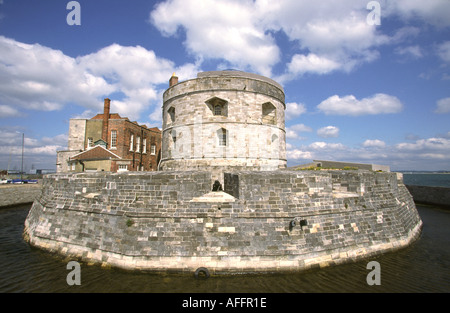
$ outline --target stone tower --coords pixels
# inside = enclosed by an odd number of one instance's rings
[[[163,122],[161,170],[187,171],[192,170],[207,170],[213,172],[213,178],[223,182],[223,172],[231,172],[235,170],[253,170],[257,171],[274,170],[286,167],[285,122],[285,95],[281,85],[270,79],[259,75],[237,71],[214,71],[199,73],[196,79],[179,82],[174,74],[169,81],[170,86],[165,92],[163,98]]]

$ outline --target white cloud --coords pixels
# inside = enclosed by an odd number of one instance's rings
[[[442,99],[441,99],[437,101],[437,107],[435,111],[435,113],[441,114],[446,113],[450,113],[450,97]]]
[[[149,118],[150,120],[159,124],[162,124],[162,110],[161,106],[159,106],[155,108],[154,112],[149,115]]]
[[[387,146],[386,145],[384,141],[376,139],[374,140],[369,140],[369,139],[365,141],[364,140],[363,147],[385,148],[383,147]]]
[[[290,120],[291,119],[299,116],[307,111],[305,105],[301,103],[289,102],[290,103],[286,103],[286,110],[285,112],[286,120]]]
[[[61,147],[67,146],[68,142],[68,134],[61,134],[53,137],[44,137],[40,140],[42,144],[47,145],[52,145],[63,146]]]
[[[435,26],[442,27],[450,26],[450,21],[447,16],[450,16],[450,4],[448,0],[429,0],[425,1],[419,0],[397,0],[395,1],[384,1],[383,6],[383,11],[388,15],[398,15],[406,20],[419,17],[421,19],[425,22]]]
[[[288,73],[282,76],[280,76],[278,80],[284,81],[286,79],[307,73],[320,74],[327,74],[342,67],[342,65],[335,61],[326,57],[322,57],[311,53],[306,56],[304,55],[297,54],[293,56],[291,62],[287,65]]]
[[[379,114],[398,113],[402,110],[403,106],[399,99],[393,96],[382,94],[375,94],[377,95],[359,100],[352,95],[342,97],[335,95],[325,100],[318,105],[319,110],[328,115],[348,115],[352,116],[369,115]]]
[[[302,164],[301,160],[307,160],[318,159],[350,162],[380,164],[390,165],[393,170],[448,170],[450,162],[450,135],[446,134],[443,136],[417,140],[411,143],[404,142],[392,145],[388,145],[380,139],[371,140],[367,140],[359,147],[353,147],[344,145],[340,143],[329,143],[320,141],[309,144],[296,147],[291,144],[287,149],[288,162],[294,162],[294,164]]]
[[[313,159],[313,154],[310,152],[297,149],[288,149],[287,152],[287,158],[291,160],[306,160]]]
[[[401,42],[407,38],[420,32],[419,27],[403,27],[391,36],[383,34],[380,29],[367,23],[367,3],[360,0],[328,0],[318,1],[296,0],[281,0],[277,1],[261,0],[250,1],[228,0],[217,1],[209,0],[167,0],[157,5],[150,13],[150,20],[164,36],[185,37],[184,44],[188,52],[200,60],[210,59],[223,61],[221,67],[236,67],[243,70],[249,69],[269,77],[274,67],[281,59],[282,50],[273,37],[276,32],[283,32],[291,42],[298,46],[284,72],[276,77],[277,81],[286,82],[306,73],[323,75],[338,71],[350,71],[360,64],[371,62],[379,57],[378,48],[383,45]],[[403,0],[399,1],[382,1],[382,21],[393,16],[399,16],[406,21],[418,17],[426,23],[443,26],[450,26],[450,6],[448,0]],[[422,56],[422,51],[417,47],[412,46],[397,49],[397,53],[417,58]]]
[[[303,139],[298,134],[298,133],[303,132],[311,132],[312,130],[311,128],[303,124],[297,124],[292,126],[286,127],[286,135],[287,139]]]
[[[433,153],[438,152],[447,151],[450,159],[450,139],[437,137],[425,139],[420,139],[413,143],[401,143],[396,145],[396,148],[400,151],[413,151],[417,153]]]
[[[317,132],[318,136],[325,138],[327,138],[338,137],[339,135],[339,128],[338,128],[334,126],[328,126],[326,127],[320,128]]]
[[[286,138],[289,139],[298,139],[299,137],[299,135],[294,131],[288,128],[286,128]]]
[[[104,97],[114,93],[125,95],[123,99],[112,99],[112,110],[123,116],[134,120],[138,119],[143,110],[160,102],[160,95],[161,89],[166,89],[170,77],[174,71],[182,80],[194,77],[197,72],[197,66],[193,64],[186,64],[178,67],[171,61],[156,56],[154,52],[139,46],[133,47],[126,47],[115,44],[111,45],[91,54],[74,58],[64,55],[61,51],[42,46],[38,44],[26,44],[4,37],[0,35],[0,54],[2,58],[0,62],[0,116],[17,116],[25,110],[36,110],[47,111],[60,110],[68,103],[75,103],[93,112],[101,111]]]
[[[303,124],[295,124],[297,125],[290,126],[289,129],[291,129],[297,132],[311,132],[312,130],[313,129]]]
[[[217,59],[224,60],[231,66],[236,66],[244,70],[248,68],[261,74],[269,76],[273,68],[280,60],[281,51],[272,34],[279,31],[285,32],[290,41],[298,44],[299,50],[292,58],[284,74],[278,77],[282,82],[306,73],[326,74],[336,70],[349,71],[362,62],[371,62],[379,56],[375,48],[390,41],[389,37],[378,33],[376,27],[367,24],[366,19],[368,12],[364,3],[359,0],[339,1],[333,0],[313,2],[309,1],[289,0],[271,1],[265,0],[247,1],[229,0],[219,1],[205,0],[200,2],[195,0],[170,0],[158,4],[150,14],[150,20],[165,36],[180,37],[180,31],[186,34],[184,44],[189,53],[200,59]]]
[[[447,41],[439,45],[437,51],[440,58],[445,62],[449,64],[450,64],[450,41]]]
[[[80,66],[88,71],[97,77],[104,77],[115,90],[122,92],[126,97],[122,100],[112,100],[111,105],[112,109],[122,115],[134,120],[138,119],[142,111],[153,104],[160,102],[160,91],[157,86],[164,83],[164,89],[168,87],[166,84],[173,72],[176,72],[178,77],[183,80],[194,77],[197,72],[194,65],[189,64],[177,68],[173,62],[163,58],[157,57],[154,52],[139,46],[133,47],[126,47],[114,44],[100,50],[95,53],[78,58]]]
[[[401,56],[413,58],[413,59],[417,59],[423,57],[422,49],[417,45],[413,46],[401,47],[399,47],[395,49],[395,53],[396,53]]]
[[[0,53],[2,57],[0,64],[0,103],[8,103],[22,108],[48,111],[61,109],[64,103],[75,99],[82,105],[92,105],[96,98],[106,92],[111,92],[113,88],[108,88],[108,84],[100,77],[95,77],[81,68],[75,59],[65,55],[61,51],[42,46],[38,44],[26,44],[0,36]]]
[[[31,138],[25,134],[24,139],[24,153],[28,157],[31,155],[51,155],[56,157],[56,151],[66,147],[68,138],[66,134],[62,134],[52,137],[44,137],[41,139]],[[2,128],[4,129],[0,129],[0,154],[17,156],[22,154],[22,133],[18,131]]]
[[[334,143],[318,142],[314,142],[307,146],[311,149],[316,150],[326,150],[324,149],[331,150],[340,150],[345,149],[345,146],[343,144],[339,143]]]
[[[275,42],[274,38],[259,25],[260,15],[255,9],[253,1],[240,1],[234,0],[220,1],[204,0],[200,1],[192,0],[173,0],[159,3],[150,14],[150,20],[165,36],[176,36],[179,28],[183,29],[186,33],[185,45],[188,51],[199,58],[218,59],[226,60],[230,65],[243,69],[249,68],[266,76],[271,76],[271,67],[279,61],[279,49]]]
[[[0,118],[15,117],[20,116],[21,114],[17,109],[7,105],[0,105]]]

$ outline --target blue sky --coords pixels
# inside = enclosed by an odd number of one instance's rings
[[[152,127],[161,125],[162,95],[173,72],[182,80],[194,78],[198,72],[231,68],[265,75],[280,82],[285,89],[287,106],[286,115],[288,165],[308,163],[314,158],[390,165],[393,170],[450,170],[450,17],[450,0],[417,0],[379,1],[381,26],[367,21],[367,15],[377,13],[367,0],[335,0],[313,1],[290,0],[270,1],[202,0],[134,1],[114,0],[79,1],[81,25],[68,25],[67,16],[74,10],[65,8],[70,1],[0,0],[0,168],[20,168],[21,134],[25,133],[25,168],[55,168],[56,151],[66,149],[69,119],[76,117],[90,118],[102,110],[103,99],[108,96],[112,101],[112,111]]]

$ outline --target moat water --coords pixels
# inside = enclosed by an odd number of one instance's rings
[[[420,292],[450,292],[450,211],[428,206],[417,206],[424,224],[421,236],[413,245],[402,250],[359,262],[303,272],[286,274],[276,274],[213,276],[208,279],[196,279],[191,275],[169,274],[165,275],[150,273],[133,272],[116,269],[106,269],[99,266],[81,263],[81,285],[68,286],[66,279],[70,271],[66,267],[69,261],[30,246],[22,238],[24,221],[32,205],[25,205],[16,207],[0,209],[0,292],[36,293],[50,293],[56,292],[69,293],[73,292],[132,293],[300,293],[343,292],[347,293]],[[377,261],[380,265],[381,285],[368,286],[366,279],[370,271],[366,268],[368,261]]]

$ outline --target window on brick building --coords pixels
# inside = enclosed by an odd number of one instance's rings
[[[130,139],[130,151],[133,151],[134,141],[134,136],[135,135],[131,134]]]
[[[140,150],[140,139],[142,139],[138,136],[137,135],[136,142],[136,152],[138,152],[139,154]]]
[[[151,146],[151,154],[154,155],[156,154],[156,146],[157,145],[153,144]]]
[[[143,154],[147,153],[146,149],[147,151],[147,140],[145,137],[143,140],[143,149],[142,153],[145,153]]]
[[[128,165],[124,165],[120,164],[119,166],[118,164],[118,171],[128,171]]]
[[[111,148],[116,148],[117,146],[117,132],[116,130],[112,130],[111,133],[111,142],[110,144]]]

